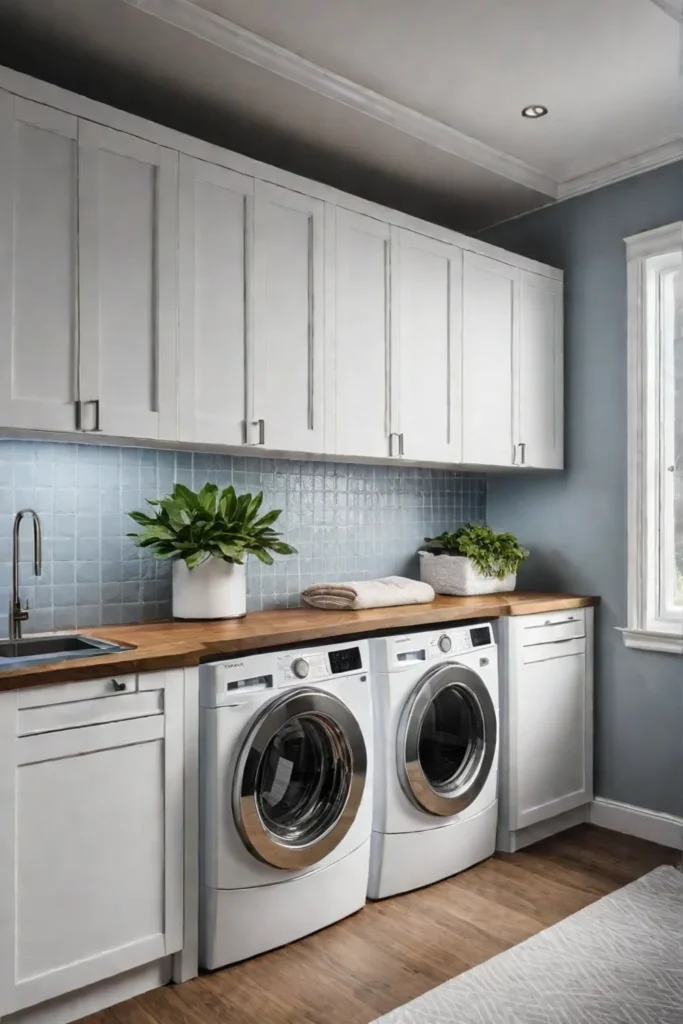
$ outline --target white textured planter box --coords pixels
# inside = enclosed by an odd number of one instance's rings
[[[462,556],[444,555],[436,555],[430,552],[420,551],[420,578],[431,585],[436,593],[459,596],[470,596],[491,593],[514,591],[516,584],[516,574],[510,574],[502,580],[482,575],[469,558]]]
[[[174,618],[192,620],[226,619],[243,617],[246,613],[246,566],[211,557],[191,571],[181,558],[173,562],[173,598],[172,609]]]

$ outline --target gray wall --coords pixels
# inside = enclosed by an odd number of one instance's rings
[[[627,455],[626,274],[623,238],[683,218],[683,165],[676,164],[636,177],[506,223],[485,233],[486,240],[565,269],[566,465],[565,473],[489,477],[489,522],[516,532],[533,553],[520,584],[600,595],[602,602],[597,618],[596,655],[596,789],[599,796],[683,816],[683,657],[627,650],[614,627],[626,626],[626,516]]]

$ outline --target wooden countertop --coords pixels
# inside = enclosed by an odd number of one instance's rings
[[[201,662],[218,656],[354,635],[481,618],[494,618],[584,607],[597,604],[599,598],[570,595],[518,591],[511,593],[462,598],[439,596],[429,604],[344,612],[318,610],[310,608],[254,612],[239,620],[212,622],[159,622],[125,626],[110,626],[78,632],[134,645],[136,649],[117,654],[0,670],[0,691],[132,673],[196,666]]]

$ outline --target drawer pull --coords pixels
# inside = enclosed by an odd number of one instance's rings
[[[125,691],[127,687],[125,682],[114,679],[112,682],[113,684],[113,688],[115,692],[121,692]]]

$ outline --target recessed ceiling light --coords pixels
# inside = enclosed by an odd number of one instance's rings
[[[548,108],[542,105],[535,104],[523,108],[522,113],[522,117],[533,119],[540,118],[548,113]]]

